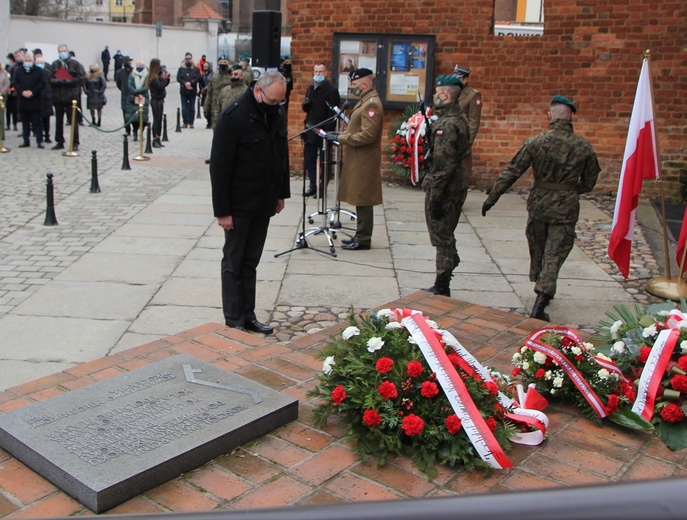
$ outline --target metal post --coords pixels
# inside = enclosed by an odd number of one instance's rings
[[[151,129],[150,125],[146,125],[146,140],[145,153],[150,153],[152,154],[153,152],[151,144]]]
[[[98,181],[98,173],[97,156],[97,152],[95,149],[91,151],[92,156],[91,165],[91,180],[90,193],[100,193],[101,191]]]
[[[140,149],[139,155],[132,158],[136,161],[146,161],[151,159],[144,155],[143,132],[143,109],[144,105],[139,103],[139,110],[138,108],[139,118],[139,151]]]
[[[11,150],[4,147],[5,135],[4,123],[5,119],[5,110],[4,99],[0,94],[0,153],[7,153],[11,151]]]
[[[62,153],[63,156],[70,157],[77,157],[80,155],[74,151],[74,143],[76,127],[78,124],[76,113],[77,111],[77,101],[72,99],[71,125],[69,150]]]
[[[44,226],[53,226],[58,224],[55,213],[54,204],[54,196],[53,173],[47,173],[47,182],[46,186],[47,196],[47,201],[46,214],[44,222]]]
[[[200,96],[198,96],[197,103],[197,109],[196,118],[199,119],[202,117],[201,114],[201,103]]]
[[[163,134],[161,140],[161,141],[165,142],[169,141],[168,137],[167,128],[167,115],[163,113]]]
[[[177,107],[176,120],[176,128],[175,132],[179,133],[182,132],[181,125],[181,116],[180,109],[181,108]]]
[[[131,166],[130,166],[128,154],[128,136],[125,132],[123,135],[123,160],[121,169],[124,170],[131,170]]]

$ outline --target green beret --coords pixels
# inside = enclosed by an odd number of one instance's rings
[[[550,105],[557,104],[562,104],[567,106],[571,108],[573,114],[577,111],[576,107],[571,100],[564,96],[560,95],[555,95],[552,99]]]
[[[458,86],[464,89],[464,84],[459,77],[452,75],[445,74],[437,77],[436,82],[436,87],[445,86]]]
[[[230,71],[241,69],[242,69],[241,65],[239,64],[234,64],[230,67]]]
[[[250,61],[250,55],[246,53],[242,53],[244,54],[241,54],[239,60],[242,61]]]
[[[218,57],[218,61],[229,61],[229,59],[227,55],[223,54]]]
[[[281,61],[288,60],[286,59],[291,59],[291,55],[289,54],[285,55],[281,55],[280,57]]]

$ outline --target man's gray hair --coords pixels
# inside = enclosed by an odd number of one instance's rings
[[[261,74],[257,81],[257,86],[263,89],[269,86],[274,83],[280,83],[286,85],[287,81],[283,75],[277,71],[271,70],[265,72]]]

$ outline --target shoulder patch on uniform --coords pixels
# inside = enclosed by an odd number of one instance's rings
[[[481,99],[477,99],[476,102],[477,105],[481,105]]]
[[[368,112],[368,116],[371,118],[373,118],[375,115],[375,111],[373,110],[369,110]]]
[[[442,136],[443,134],[443,130],[437,130],[436,135],[438,136]]]

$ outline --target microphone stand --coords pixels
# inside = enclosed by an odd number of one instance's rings
[[[275,258],[299,249],[310,249],[336,257],[336,253],[328,229],[325,231],[321,228],[310,228],[306,230],[305,225],[307,209],[306,202],[307,197],[303,194],[302,209],[301,230],[298,235],[293,248],[274,254]],[[307,239],[307,235],[319,233],[324,231],[330,247],[329,251],[316,248],[310,245]],[[318,124],[306,128],[288,139],[288,142],[310,131],[314,131],[322,126],[326,125],[334,121],[339,116],[336,114]],[[307,172],[305,168],[305,158],[304,156],[303,187],[302,193],[305,194]],[[327,142],[323,137],[323,144]],[[319,167],[320,162],[318,157],[318,165]],[[309,223],[313,223],[312,218]]]
[[[329,222],[332,229],[347,229],[351,231],[355,231],[353,228],[343,227],[340,221],[340,215],[343,213],[349,216],[351,221],[355,221],[357,217],[356,213],[345,209],[341,210],[341,203],[338,198],[339,172],[343,161],[341,158],[341,154],[337,148],[334,153],[333,167],[334,173],[335,193],[337,194],[335,206],[327,210],[330,214]],[[337,131],[339,131],[342,121],[341,117],[337,122]],[[350,238],[352,238],[351,234],[341,231]]]

